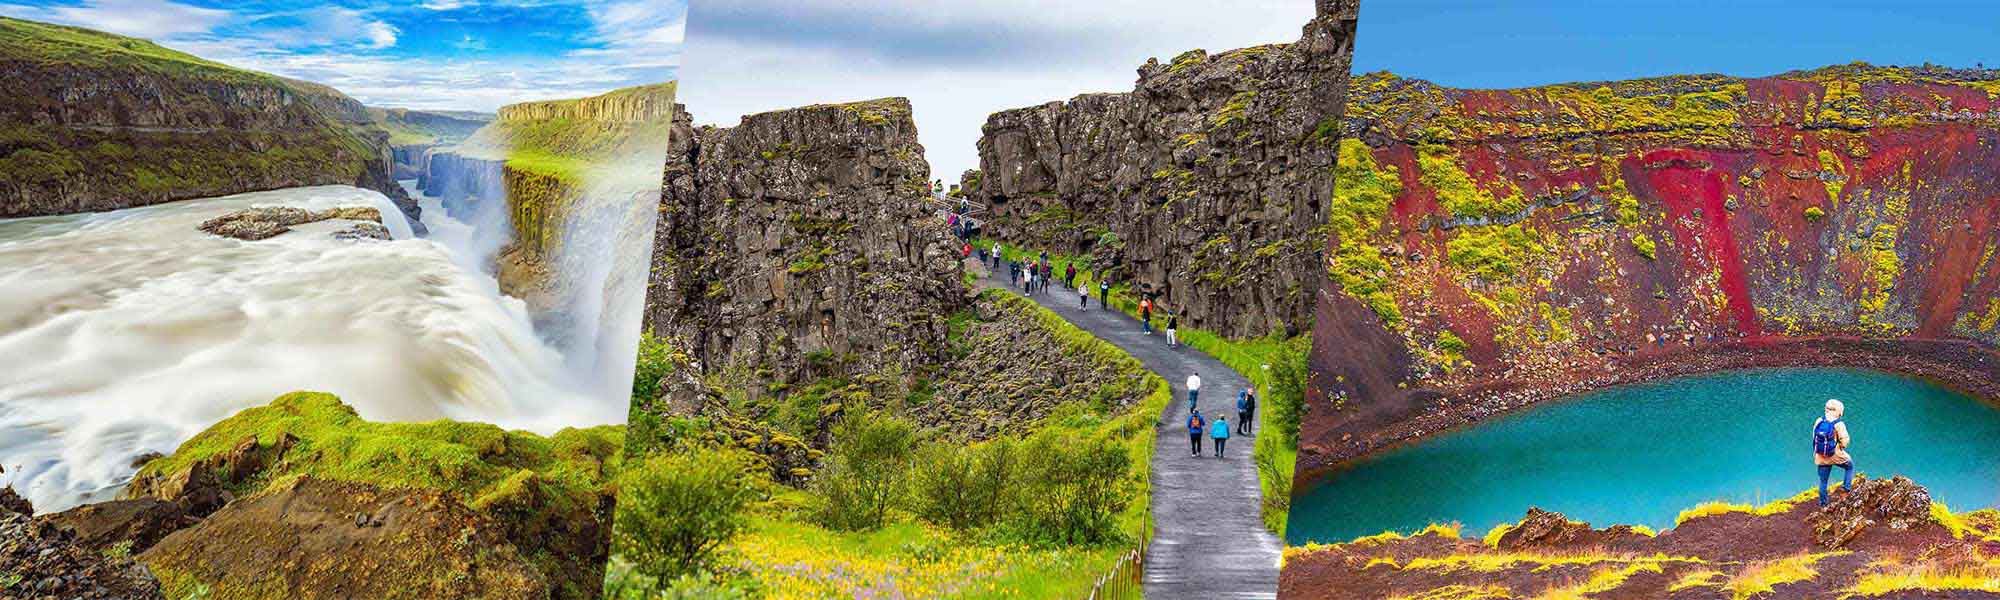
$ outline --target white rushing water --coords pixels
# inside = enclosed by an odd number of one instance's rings
[[[91,214],[0,221],[0,461],[7,473],[0,477],[45,512],[109,498],[132,477],[132,458],[148,452],[172,452],[179,443],[225,417],[293,390],[334,392],[370,420],[413,421],[447,418],[550,433],[562,427],[623,422],[633,345],[624,341],[623,382],[605,394],[609,376],[604,368],[577,369],[572,357],[537,336],[522,301],[501,295],[487,267],[493,240],[470,225],[453,221],[433,201],[425,208],[428,238],[413,239],[410,226],[385,196],[344,185],[263,192]],[[379,207],[394,241],[338,241],[328,234],[347,224],[322,221],[255,243],[214,236],[196,229],[205,219],[258,204],[318,208],[359,205]],[[643,302],[644,258],[637,258],[638,293],[624,287],[614,307]],[[637,336],[636,306],[628,323],[617,324]]]

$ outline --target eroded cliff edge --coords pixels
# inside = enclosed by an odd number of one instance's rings
[[[0,107],[0,218],[91,212],[289,187],[341,184],[376,190],[393,199],[415,222],[418,208],[394,181],[387,132],[376,126],[360,103],[329,87],[235,68],[157,46],[151,42],[77,28],[0,18],[0,87],[9,91]]]
[[[1334,282],[1320,298],[1313,365],[1317,379],[1301,435],[1301,471],[1311,476],[1347,459],[1536,402],[1614,384],[1731,367],[1824,364],[1886,368],[1937,378],[1984,397],[1996,397],[1994,344],[2000,337],[2000,265],[1991,259],[2000,242],[2000,180],[1991,168],[2000,162],[2000,72],[1855,64],[1753,79],[1703,75],[1503,90],[1462,90],[1382,73],[1355,79],[1341,150],[1326,272]]]
[[[1160,299],[1196,327],[1239,338],[1303,329],[1310,315],[1310,294],[1320,286],[1317,256],[1326,236],[1323,226],[1353,39],[1354,2],[1322,0],[1299,41],[1214,53],[1193,49],[1166,63],[1149,59],[1130,93],[1083,94],[1072,99],[996,113],[987,119],[979,145],[980,170],[966,173],[958,185],[966,196],[991,208],[983,234],[1016,245],[1095,256],[1099,270],[1164,289]]]

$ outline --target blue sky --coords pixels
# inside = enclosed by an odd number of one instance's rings
[[[2000,66],[2000,6],[1990,2],[1882,1],[1777,2],[1772,0],[1583,2],[1579,1],[1483,2],[1432,0],[1362,0],[1353,68],[1358,73],[1387,70],[1456,87],[1482,88],[1513,87],[1572,81],[1598,81],[1683,73],[1718,73],[1740,76],[1759,76],[1860,60],[1878,64],[1914,65],[1929,62],[1953,67]]]
[[[591,95],[617,88],[674,79],[680,62],[687,0],[339,0],[332,2],[283,0],[0,0],[0,15],[75,25],[150,39],[170,47],[229,64],[329,84],[371,105],[490,111],[512,102]]]

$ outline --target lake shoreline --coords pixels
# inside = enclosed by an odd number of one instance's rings
[[[1799,367],[1843,367],[1867,369],[1920,378],[1991,404],[2000,401],[2000,357],[1991,349],[1976,342],[1960,340],[1881,340],[1835,337],[1745,339],[1659,353],[1644,353],[1598,363],[1590,363],[1544,376],[1494,379],[1446,390],[1413,390],[1403,396],[1409,403],[1398,411],[1334,415],[1321,433],[1302,434],[1293,495],[1297,497],[1350,466],[1387,451],[1474,426],[1523,409],[1610,388],[1730,370]],[[1330,445],[1306,442],[1327,439],[1338,440]]]

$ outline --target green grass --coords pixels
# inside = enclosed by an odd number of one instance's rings
[[[528,103],[503,107],[499,118],[476,131],[458,146],[459,151],[469,156],[492,159],[504,159],[510,167],[557,178],[572,183],[579,182],[598,165],[621,158],[657,152],[664,161],[665,146],[672,124],[668,118],[637,120],[604,117],[592,113],[613,102],[628,102],[630,97],[647,97],[656,103],[671,104],[678,84],[670,82],[622,89],[588,98]],[[646,173],[645,177],[658,178],[658,173]]]
[[[278,464],[249,480],[236,482],[220,476],[226,488],[241,496],[298,476],[363,483],[386,488],[413,488],[446,492],[477,508],[526,491],[523,486],[541,486],[559,507],[594,500],[622,458],[623,427],[603,426],[584,429],[567,428],[548,438],[526,432],[507,431],[493,425],[442,420],[419,423],[381,423],[366,421],[334,395],[314,392],[296,392],[279,397],[269,405],[247,409],[217,423],[182,444],[172,455],[149,462],[140,471],[137,478],[161,477],[187,470],[203,460],[229,452],[249,437],[268,447],[288,434],[299,440]]]
[[[192,77],[234,83],[260,83],[270,85],[282,85],[282,79],[267,74],[240,69],[163,47],[146,40],[75,27],[0,17],[0,58],[31,61],[40,64],[95,69],[111,68],[133,70],[174,77]]]

